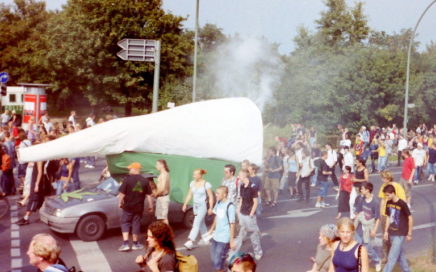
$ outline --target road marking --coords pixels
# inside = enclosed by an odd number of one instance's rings
[[[71,245],[76,254],[77,259],[80,266],[81,270],[89,272],[111,271],[112,270],[105,256],[102,252],[97,242],[85,242],[78,240],[70,240]]]
[[[418,225],[413,227],[413,230],[419,230],[423,229],[436,227],[436,222],[432,222],[434,223],[430,223]]]
[[[18,213],[18,209],[17,205],[11,205],[10,207],[10,211],[11,229],[10,227],[11,235],[11,247],[10,251],[11,259],[11,271],[20,272],[21,272],[22,262],[20,244],[20,237],[19,226],[15,223],[17,220]]]
[[[187,251],[189,252],[197,248],[205,247],[209,245],[208,244],[206,245],[197,245],[190,250],[189,250],[185,247],[180,247],[176,248],[176,251]],[[261,237],[270,236],[270,234],[268,233],[261,233],[260,237],[261,235]]]
[[[22,254],[20,254],[20,249],[18,248],[11,248],[11,256],[14,257],[18,257]]]
[[[11,268],[13,269],[17,268],[21,268],[22,266],[22,259],[20,258],[14,258],[12,259],[11,260]],[[20,270],[14,270],[17,271],[22,271]]]

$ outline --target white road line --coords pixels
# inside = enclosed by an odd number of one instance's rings
[[[176,251],[187,251],[189,252],[195,250],[196,248],[200,248],[208,246],[209,245],[199,245],[195,246],[192,250],[187,250],[187,248],[186,247],[182,247],[176,248]],[[261,233],[261,237],[270,236],[270,234],[268,233]]]
[[[413,227],[413,230],[419,230],[423,229],[436,227],[436,222],[432,222],[434,223],[430,223],[418,225]]]
[[[19,227],[15,222],[17,221],[18,211],[17,205],[11,205],[10,207],[11,231],[11,247],[10,251],[11,259],[11,270],[17,272],[21,272],[22,262],[20,247],[20,236]]]
[[[97,272],[104,271],[104,272],[112,270],[105,256],[102,252],[97,242],[85,242],[78,240],[70,240],[71,245],[74,250],[76,254],[77,259],[80,266],[81,270],[88,272]]]

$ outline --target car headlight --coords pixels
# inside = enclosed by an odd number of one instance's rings
[[[56,209],[55,212],[55,216],[58,217],[63,217],[62,209]]]

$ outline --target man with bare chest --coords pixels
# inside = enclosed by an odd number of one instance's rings
[[[162,159],[156,162],[156,168],[159,172],[157,186],[155,195],[156,199],[156,206],[155,215],[157,220],[161,220],[168,225],[169,224],[168,219],[168,210],[170,199],[169,195],[170,191],[170,180],[169,169],[166,161]]]

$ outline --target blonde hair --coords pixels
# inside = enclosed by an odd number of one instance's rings
[[[42,258],[47,262],[52,264],[57,262],[56,261],[58,260],[61,250],[61,249],[58,245],[56,240],[49,234],[45,233],[39,233],[41,234],[37,234],[32,238],[31,242],[33,254]]]
[[[336,225],[337,227],[338,232],[342,226],[346,226],[350,228],[350,230],[354,232],[355,231],[355,227],[354,223],[350,218],[346,217],[339,218]]]
[[[392,173],[389,171],[382,171],[380,174],[380,175],[382,179],[386,179],[390,181],[391,183],[394,179]]]
[[[198,171],[199,172],[201,176],[203,176],[208,173],[207,172],[205,169],[198,168],[193,171]]]

